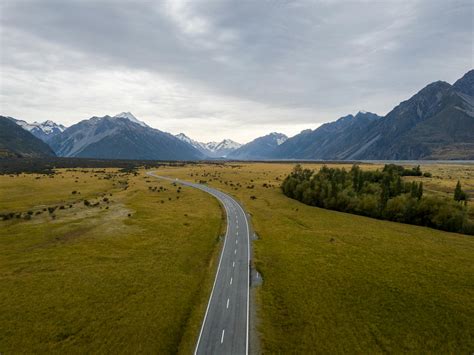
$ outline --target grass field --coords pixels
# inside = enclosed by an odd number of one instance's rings
[[[311,207],[285,197],[279,189],[280,181],[293,169],[291,164],[261,164],[202,165],[182,168],[160,168],[158,173],[190,180],[202,180],[236,196],[250,213],[259,240],[253,242],[254,252],[253,261],[265,280],[257,293],[260,338],[263,351],[270,353],[333,353],[344,352],[367,353],[391,352],[440,353],[471,353],[474,348],[474,239],[470,236],[448,233],[432,229],[378,220]],[[429,193],[445,194],[450,196],[458,179],[472,196],[474,185],[474,166],[422,166],[422,170],[433,172],[433,177],[424,180]],[[363,169],[374,169],[378,166],[363,166]],[[320,167],[315,164],[307,167],[314,168]]]
[[[12,214],[12,218],[0,222],[0,353],[25,352],[190,353],[194,346],[213,280],[223,227],[219,205],[213,198],[200,191],[179,187],[146,176],[143,169],[137,175],[121,173],[113,169],[77,169],[73,171],[61,170],[53,177],[40,175],[0,176],[0,214]],[[373,353],[386,352],[471,353],[474,347],[474,239],[468,236],[373,219],[311,207],[285,197],[278,187],[294,164],[228,164],[158,167],[159,174],[205,182],[237,197],[250,213],[259,239],[253,242],[253,262],[265,280],[257,291],[259,338],[264,353],[329,353],[340,352]],[[422,178],[426,193],[451,195],[458,178],[469,195],[474,198],[474,166],[429,165],[421,168],[434,174],[431,178]],[[376,165],[365,165],[363,169],[377,169]]]
[[[137,352],[170,353],[189,353],[194,346],[212,283],[220,244],[219,237],[223,225],[219,205],[212,197],[190,188],[179,188],[144,175],[122,174],[110,169],[104,172],[88,170],[62,171],[52,177],[36,175],[0,176],[0,213],[15,212],[14,219],[0,222],[0,353],[60,352],[65,353],[133,353]],[[84,198],[89,202],[89,206],[84,205]]]

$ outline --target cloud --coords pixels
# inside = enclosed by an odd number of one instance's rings
[[[265,132],[279,130],[292,134],[305,127],[313,128],[323,122],[363,109],[383,114],[431,81],[440,80],[454,81],[473,66],[472,18],[473,4],[465,0],[443,1],[259,1],[109,1],[73,0],[7,1],[1,5],[0,59],[1,63],[0,102],[5,114],[14,114],[26,119],[53,118],[65,123],[93,115],[118,111],[131,111],[154,126],[163,130],[182,131],[201,139],[219,139],[225,136],[245,141]]]

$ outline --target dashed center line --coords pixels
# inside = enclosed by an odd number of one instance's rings
[[[230,280],[230,285],[232,285],[233,280],[232,276]]]
[[[234,260],[232,267],[233,265],[233,269],[235,266],[235,262]]]
[[[235,255],[237,253],[237,249],[235,249],[234,252]]]
[[[228,309],[229,307],[229,299],[228,297],[227,302],[226,308]]]
[[[225,329],[223,329],[222,332],[221,341],[221,345],[223,342],[225,333]]]
[[[236,239],[236,244],[238,244],[238,239]]]

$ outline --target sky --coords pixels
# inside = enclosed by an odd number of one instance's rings
[[[281,0],[136,1],[104,0],[2,0],[0,4],[0,114],[30,121],[53,120],[68,126],[87,118],[128,111],[152,127],[175,134],[182,132],[195,139],[206,142],[230,138],[242,143],[275,131],[291,136],[301,131],[361,110],[383,115],[431,82],[441,80],[452,83],[474,67],[474,3],[470,0],[299,1]]]

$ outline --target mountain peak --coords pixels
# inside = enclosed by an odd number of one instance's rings
[[[132,113],[128,112],[123,112],[115,115],[113,118],[123,118],[127,119],[132,122],[136,123],[142,126],[143,127],[149,127],[147,124],[142,121],[138,120]]]
[[[463,77],[459,79],[453,84],[453,88],[457,91],[470,96],[474,96],[474,69],[468,71]]]
[[[288,138],[286,135],[278,132],[272,132],[266,136],[271,137],[276,140],[277,145],[280,145],[285,142]]]
[[[230,152],[241,147],[241,144],[234,141],[230,139],[224,139],[219,142],[214,142],[202,143],[192,139],[183,133],[175,134],[175,137],[191,145],[203,153],[210,157],[215,158],[219,158],[224,157]]]

